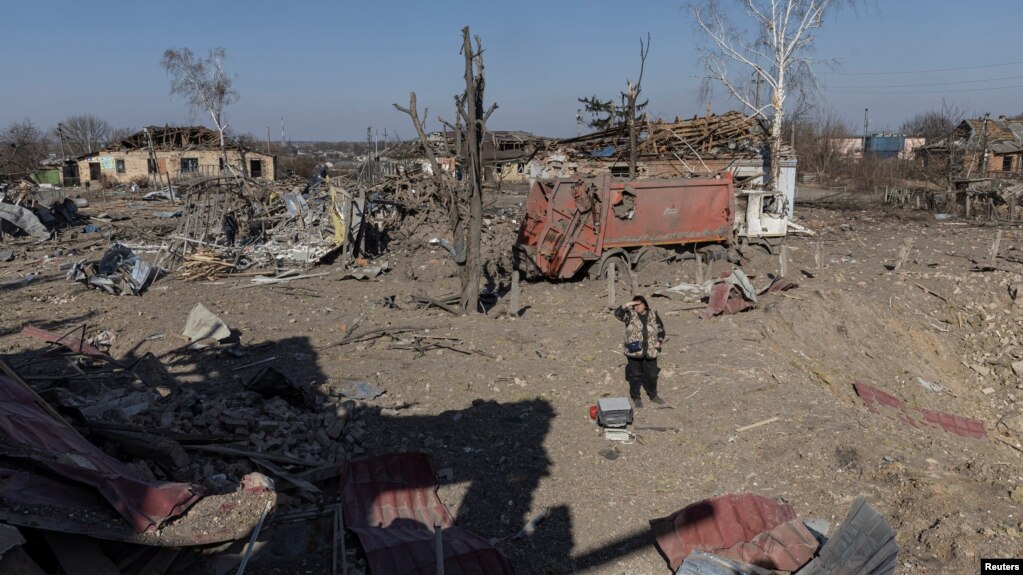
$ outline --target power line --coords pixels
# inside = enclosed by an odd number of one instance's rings
[[[1023,61],[986,65],[957,67],[934,69],[916,70],[896,71],[874,72],[829,72],[830,74],[839,75],[899,75],[925,73],[938,72],[955,71],[1003,67],[1023,64]]]
[[[894,85],[860,86],[836,86],[837,89],[877,88],[907,88],[914,87],[935,86],[965,84],[972,84],[982,82],[987,82],[1022,79],[1023,75],[971,80],[965,80],[925,83],[921,83]]]
[[[942,90],[944,89],[932,90],[910,91],[877,91],[867,90],[859,91],[855,89],[841,92],[853,95],[858,94],[885,94],[889,95],[912,94],[924,94],[947,93],[987,91],[1023,88],[1023,85],[1014,85],[1010,86],[988,87]],[[822,88],[823,91],[832,92],[840,92],[836,89]]]

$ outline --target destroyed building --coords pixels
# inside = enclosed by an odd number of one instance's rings
[[[1003,116],[993,120],[986,116],[981,118],[963,120],[950,136],[918,148],[915,160],[926,168],[947,172],[957,180],[980,178],[1007,179],[1019,179],[1023,171],[1023,121],[1010,119]]]
[[[274,180],[276,176],[276,156],[260,152],[229,141],[223,153],[220,148],[220,136],[218,132],[201,126],[174,127],[170,126],[159,127],[151,126],[99,150],[80,157],[65,167],[64,185],[101,185],[149,182],[160,185],[196,177],[220,176],[228,174],[224,159],[241,174],[256,179]]]
[[[487,131],[483,135],[481,156],[484,163],[484,181],[492,183],[519,183],[524,184],[529,182],[529,163],[538,150],[544,149],[551,140],[523,131]],[[431,173],[429,162],[425,160],[422,146],[419,141],[407,141],[390,147],[377,157],[380,172],[385,175],[411,174],[420,172]],[[441,167],[459,177],[457,162],[459,144],[456,140],[455,132],[431,132],[427,137]]]
[[[720,115],[712,115],[668,122],[661,120],[637,123],[637,178],[673,178],[691,174],[724,171],[758,173],[767,171],[766,130],[757,119],[733,111]],[[622,124],[606,130],[561,140],[530,162],[531,177],[565,177],[575,173],[593,174],[603,172],[622,177],[628,177],[630,148],[627,125]],[[783,160],[792,158],[792,151],[786,148]]]
[[[762,185],[770,171],[770,161],[767,143],[768,130],[759,119],[734,111],[719,115],[714,114],[669,122],[661,120],[637,123],[637,178],[674,178],[725,171],[732,172],[738,184]],[[528,163],[529,180],[595,175],[606,172],[618,177],[628,177],[630,152],[628,127],[623,124],[609,129],[562,140],[537,153]],[[791,204],[794,197],[796,162],[794,152],[786,145],[782,149],[780,186]]]

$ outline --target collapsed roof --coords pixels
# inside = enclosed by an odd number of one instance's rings
[[[220,133],[216,131],[203,126],[149,126],[123,139],[106,146],[98,151],[127,151],[148,149],[151,141],[154,150],[220,150]],[[248,149],[227,138],[226,145],[228,149]],[[82,157],[95,155],[95,151]]]
[[[661,157],[689,158],[724,155],[735,157],[760,157],[763,148],[766,144],[767,129],[760,120],[735,111],[719,115],[696,116],[687,120],[675,119],[672,123],[662,120],[637,122],[637,155],[644,159]],[[628,156],[630,150],[628,126],[623,124],[606,130],[558,141],[559,147],[565,147],[576,153],[593,157],[617,158]]]
[[[977,150],[985,149],[990,150],[997,154],[1009,154],[1023,152],[1023,121],[1002,117],[998,119],[979,118],[963,120],[949,138],[944,138],[920,148],[926,151],[941,151],[946,152],[950,146],[958,149]]]

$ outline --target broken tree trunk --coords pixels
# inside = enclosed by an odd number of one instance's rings
[[[466,125],[466,137],[469,183],[468,192],[469,215],[466,249],[466,267],[462,285],[461,306],[464,312],[476,310],[479,304],[479,294],[482,271],[481,247],[483,208],[482,193],[483,177],[482,152],[482,140],[484,131],[485,117],[483,106],[484,82],[481,40],[476,36],[476,52],[473,51],[469,26],[462,29],[463,43],[462,49],[465,60],[465,76],[466,88],[461,108],[461,113]]]

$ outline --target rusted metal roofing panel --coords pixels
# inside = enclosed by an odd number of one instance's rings
[[[906,409],[902,400],[875,387],[865,384],[857,383],[853,385],[855,390],[871,411],[875,411],[874,406],[878,404],[897,410],[902,411]]]
[[[103,452],[65,423],[59,422],[44,412],[30,392],[8,377],[0,375],[0,433],[13,455],[19,455],[32,460],[60,476],[92,486],[139,532],[154,530],[170,518],[183,514],[201,497],[202,487],[180,483],[150,483],[135,470]]]
[[[702,315],[705,320],[722,313],[731,314],[739,313],[755,306],[755,302],[749,301],[743,297],[741,291],[731,284],[723,282],[719,282],[712,286],[708,304]]]
[[[860,383],[856,383],[853,388],[872,413],[880,413],[877,407],[881,406],[893,410],[895,418],[906,426],[921,428],[921,415],[923,424],[939,427],[948,432],[964,437],[980,439],[986,437],[986,429],[983,421],[942,412],[919,408],[909,409],[901,399],[870,385]]]
[[[107,362],[113,365],[124,366],[123,364],[97,348],[87,343],[83,342],[80,335],[61,335],[30,325],[25,325],[20,333],[23,336],[35,338],[50,343],[61,345],[70,351]]]
[[[924,409],[917,410],[923,414],[925,423],[938,426],[950,433],[970,438],[982,438],[987,436],[983,421],[958,416],[946,413]]]
[[[409,520],[431,530],[434,525],[449,527],[454,526],[454,521],[436,494],[436,483],[434,471],[427,455],[419,453],[385,455],[350,462],[342,481],[342,500],[345,524],[350,527],[407,527]]]
[[[203,497],[182,516],[173,518],[156,531],[138,532],[121,517],[95,490],[85,485],[48,476],[34,470],[16,469],[0,466],[0,521],[14,525],[59,532],[81,534],[97,538],[145,545],[175,547],[212,544],[244,538],[252,532],[267,504],[273,505],[277,495],[271,490],[261,489],[250,480],[252,474],[243,479],[241,489],[235,492]]]
[[[751,494],[730,494],[694,503],[670,516],[649,521],[658,545],[666,557],[671,568],[676,569],[693,550],[700,550],[764,567],[793,571],[811,559],[818,545],[813,536],[798,519],[791,505]]]
[[[392,575],[433,575],[437,572],[436,561],[435,532],[424,529],[387,528],[356,528],[352,530],[359,538],[367,557],[371,572]],[[506,559],[484,539],[467,530],[457,527],[450,527],[441,531],[444,562],[444,572],[449,575],[510,575],[512,571]]]

